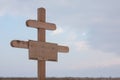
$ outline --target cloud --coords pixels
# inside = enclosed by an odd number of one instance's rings
[[[66,64],[65,61],[67,62],[67,65],[63,68],[67,71],[72,73],[70,75],[76,76],[80,76],[81,73],[83,76],[87,76],[87,77],[91,75],[89,74],[85,74],[88,73],[92,73],[92,77],[95,76],[100,76],[101,78],[100,74],[104,76],[120,76],[116,74],[119,73],[120,73],[119,71],[117,72],[115,71],[119,70],[120,60],[119,56],[115,55],[115,53],[111,52],[102,51],[101,49],[97,49],[91,46],[88,41],[83,40],[79,41],[78,39],[79,37],[75,34],[73,35],[77,37],[71,38],[71,42],[68,43],[70,43],[69,48],[70,46],[70,54],[68,54],[66,58],[62,57],[63,58],[64,58],[63,64]],[[106,75],[101,74],[103,73]],[[68,75],[67,72],[66,75]],[[60,56],[59,57],[60,59]],[[113,72],[110,72],[111,71]]]
[[[33,15],[37,8],[41,7],[45,7],[47,10],[48,8],[55,13],[56,11],[61,12],[57,9],[62,9],[66,10],[63,8],[69,8],[67,7],[71,6],[71,2],[67,0],[66,1],[64,0],[60,0],[59,3],[60,4],[56,4],[59,2],[55,0],[48,1],[46,0],[37,0],[31,1],[27,0],[23,1],[25,0],[10,0],[12,1],[6,0],[0,0],[0,15],[2,16],[7,14],[10,15],[29,15],[27,16],[32,15]]]
[[[120,30],[120,26],[119,28],[120,24],[119,21],[120,23],[120,18],[118,18],[112,19],[110,16],[109,18],[105,18],[101,20],[103,21],[100,21],[96,24],[92,24],[94,25],[90,28],[92,28],[91,37],[89,38],[89,42],[94,48],[101,49],[101,50],[111,52],[120,53],[120,50],[118,49],[120,46],[120,36],[119,38]]]
[[[89,38],[84,39],[80,39],[89,35],[88,34],[88,33],[85,34],[84,32],[78,35],[77,32],[66,32],[69,34],[67,38],[68,43],[70,48],[70,53],[72,53],[71,56],[72,58],[69,59],[74,59],[73,62],[71,60],[70,65],[74,65],[72,66],[70,66],[69,69],[74,70],[90,69],[99,68],[99,69],[112,66],[117,65],[119,64],[120,66],[120,60],[119,56],[116,55],[116,52],[108,50],[107,49],[108,47],[105,48],[105,51],[102,49],[94,46],[95,43],[93,42],[94,43],[89,43],[93,41],[89,40]],[[95,28],[99,30],[98,31],[101,29],[97,28]],[[99,40],[99,39],[98,37],[95,38]],[[97,46],[99,46],[98,44]]]
[[[92,0],[62,0],[56,1],[58,0],[23,0],[0,0],[0,16],[9,15],[16,16],[18,17],[25,16],[31,19],[36,18],[36,9],[40,7],[45,7],[47,10],[47,16],[48,22],[53,22],[57,25],[59,25],[62,27],[57,27],[57,30],[53,32],[54,35],[58,35],[48,40],[55,40],[55,42],[59,41],[64,43],[69,44],[70,50],[70,54],[67,55],[65,59],[63,56],[64,60],[63,62],[64,66],[62,68],[58,66],[57,65],[56,70],[59,67],[62,74],[64,75],[62,69],[66,71],[68,69],[73,70],[77,72],[81,72],[77,70],[88,69],[90,70],[94,68],[108,67],[113,66],[118,64],[119,65],[120,64],[119,60],[120,62],[119,56],[115,55],[115,53],[120,53],[120,36],[119,38],[120,30],[120,4],[119,6],[120,0],[108,0],[98,0],[100,1]],[[31,71],[31,75],[33,75],[33,71]],[[55,67],[50,67],[51,68],[55,69],[53,68]],[[119,69],[120,68],[116,69],[119,70]],[[52,69],[51,70],[52,73]]]
[[[119,56],[115,55],[115,53],[102,51],[98,49],[96,49],[92,47],[91,48],[91,44],[90,46],[87,41],[81,41],[77,42],[74,42],[73,49],[75,49],[76,53],[80,55],[84,57],[83,59],[77,59],[78,58],[77,56],[76,58],[77,62],[80,62],[78,63],[77,64],[73,62],[73,64],[71,65],[75,65],[77,66],[71,66],[72,69],[79,69],[79,70],[83,69],[98,68],[111,67],[109,66],[118,65],[119,64],[120,66],[120,60]],[[80,58],[80,56],[79,57]]]
[[[120,72],[119,69],[120,65],[116,65],[107,67],[95,68],[85,69],[77,70],[79,69],[71,71],[71,73],[74,73],[71,75],[75,76],[78,76],[87,77],[85,76],[90,77],[119,77]]]
[[[20,15],[28,15],[33,14],[32,10],[37,6],[33,6],[34,3],[36,3],[36,1],[32,1],[26,0],[27,1],[22,0],[18,1],[20,0],[10,0],[12,1],[6,0],[0,0],[0,10],[1,16],[6,15],[11,15],[15,16]],[[32,2],[33,2],[33,3],[32,4]]]
[[[78,11],[74,10],[72,11],[77,13],[72,13],[72,15],[67,15],[64,21],[68,24],[69,24],[70,28],[77,33],[77,37],[78,35],[80,39],[79,40],[81,39],[80,35],[83,34],[80,32],[85,31],[89,34],[86,34],[87,38],[86,41],[87,39],[88,44],[92,46],[94,49],[98,49],[104,51],[106,51],[108,53],[110,52],[118,54],[120,53],[120,36],[119,38],[120,30],[120,13],[119,9],[120,7],[118,3],[120,2],[120,1],[117,0],[115,1],[110,0],[109,4],[106,0],[104,1],[92,1],[88,3],[85,3],[88,5],[81,5],[82,7],[79,6],[79,10],[78,8],[74,7],[74,9],[76,8],[77,10]],[[85,1],[81,2],[84,3],[84,2]],[[76,6],[78,6],[77,3]]]
[[[22,15],[32,17],[30,16],[35,17],[37,8],[42,6],[47,8],[50,17],[51,15],[53,16],[50,21],[52,20],[59,24],[63,25],[67,25],[70,29],[69,30],[73,32],[75,32],[76,36],[78,36],[80,41],[81,39],[81,34],[85,36],[84,37],[88,42],[93,48],[98,49],[109,52],[114,52],[119,54],[120,52],[120,48],[119,50],[120,44],[120,36],[119,38],[120,31],[120,27],[119,29],[120,23],[120,9],[119,11],[120,6],[119,3],[120,1],[118,0],[112,1],[114,0],[109,0],[109,4],[107,0],[102,0],[98,1],[92,0],[93,1],[85,0],[84,1],[82,0],[77,1],[71,0],[72,1],[66,0],[67,1],[61,0],[60,0],[58,5],[58,1],[54,0],[50,1],[40,0],[42,1],[33,0],[35,1],[23,0],[10,0],[12,1],[6,0],[0,0],[0,15],[10,14],[15,16],[16,15]],[[59,34],[63,33],[63,29],[61,29],[65,26],[62,26],[62,27],[53,32],[53,34]],[[87,37],[86,39],[85,37],[86,35]],[[74,35],[73,38],[75,37]],[[71,37],[72,39],[72,36]]]
[[[60,27],[58,27],[54,32],[53,30],[53,35],[57,35],[63,33],[64,32],[62,28]]]
[[[86,41],[78,41],[80,42],[75,42],[75,45],[78,52],[79,50],[79,52],[84,50],[84,51],[89,49],[90,46],[88,45]]]

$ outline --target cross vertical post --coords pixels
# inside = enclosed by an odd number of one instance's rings
[[[44,60],[38,60],[38,80],[45,80],[45,79],[46,74],[45,76],[46,69],[46,61]],[[38,21],[43,22],[45,22],[46,14],[46,12],[44,8],[38,8]],[[42,29],[38,28],[38,41],[46,42],[44,41],[46,41],[45,38],[45,31],[46,33],[45,29],[40,28]]]

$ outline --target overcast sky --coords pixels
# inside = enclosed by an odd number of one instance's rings
[[[28,51],[29,50],[25,49],[14,48],[10,46],[10,42],[13,40],[26,40],[24,41],[33,40],[37,40],[37,30],[33,28],[28,28],[25,23],[27,19],[31,19],[36,20],[37,18],[37,8],[43,7],[46,8],[46,22],[54,23],[57,27],[57,31],[46,31],[46,41],[60,44],[64,45],[68,45],[70,49],[70,52],[66,54],[62,53],[58,53],[58,62],[47,62],[47,66],[46,67],[47,71],[46,73],[47,77],[120,77],[120,22],[120,0],[0,0],[0,27],[1,25],[0,36],[0,77],[37,77],[37,61],[31,60],[30,61],[28,55]]]

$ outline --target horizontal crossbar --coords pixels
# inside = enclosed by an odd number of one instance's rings
[[[38,28],[42,28],[48,30],[56,30],[56,25],[52,23],[46,23],[34,20],[28,20],[27,19],[26,24],[28,27]]]
[[[14,40],[11,42],[11,46],[14,47],[19,48],[23,48],[28,49],[29,47],[29,41],[22,41],[18,40]],[[58,48],[58,52],[65,52],[63,53],[68,52],[69,52],[69,48],[67,46],[63,46],[59,45],[56,47]],[[52,44],[52,43],[51,42],[51,44]]]

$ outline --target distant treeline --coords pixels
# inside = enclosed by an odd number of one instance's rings
[[[76,78],[69,77],[65,78],[46,78],[46,80],[120,80],[120,78]],[[0,78],[0,80],[37,80],[37,78]]]

